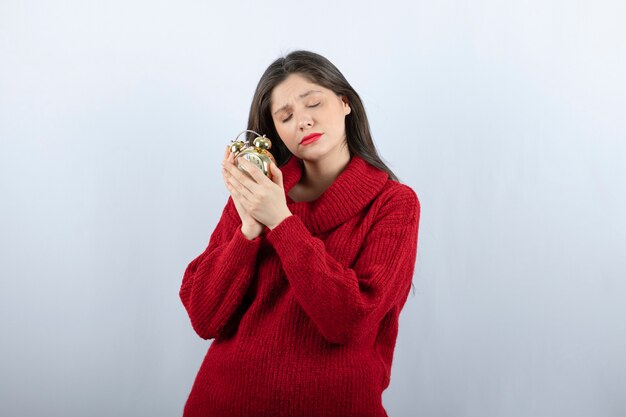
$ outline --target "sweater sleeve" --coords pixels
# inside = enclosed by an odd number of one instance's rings
[[[255,272],[256,260],[261,241],[259,237],[249,241],[241,231],[241,222],[230,196],[220,219],[210,238],[208,246],[205,251],[192,261],[185,270],[179,295],[190,318],[192,326],[198,335],[204,339],[217,338],[242,301]]]
[[[323,337],[332,343],[347,344],[354,342],[362,335],[375,329],[394,304],[405,301],[411,284],[416,259],[418,226],[420,214],[420,205],[415,191],[403,185],[398,193],[383,204],[364,240],[357,259],[352,268],[346,268],[327,252],[323,241],[313,236],[299,217],[293,215],[287,218],[266,235],[278,254],[295,297],[305,312],[314,323]]]

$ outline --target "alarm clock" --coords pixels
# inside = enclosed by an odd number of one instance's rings
[[[240,165],[242,158],[253,163],[255,165],[262,171],[264,175],[271,179],[270,163],[276,164],[274,157],[269,151],[272,145],[271,140],[264,135],[261,135],[254,131],[250,130],[243,130],[230,144],[230,152],[234,154],[235,160],[239,169],[246,172]],[[239,138],[245,132],[249,132],[257,135],[251,146],[248,140],[240,141]]]

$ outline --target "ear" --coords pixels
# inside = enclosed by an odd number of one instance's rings
[[[351,113],[351,108],[348,99],[345,95],[341,95],[343,96],[340,96],[342,102],[342,106],[344,111],[344,115],[347,115]]]

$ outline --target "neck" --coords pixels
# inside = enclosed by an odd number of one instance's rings
[[[331,155],[327,155],[324,159],[320,160],[312,161],[303,160],[304,165],[304,169],[300,183],[304,187],[317,191],[320,193],[327,189],[346,167],[350,160],[350,155],[347,146],[343,146],[341,151]]]

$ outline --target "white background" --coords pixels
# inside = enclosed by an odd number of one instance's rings
[[[0,0],[0,416],[179,416],[208,344],[195,335],[177,295],[184,269],[205,247],[227,197],[218,168],[224,146],[245,126],[252,93],[264,69],[276,58],[295,49],[309,49],[326,56],[339,67],[364,100],[379,151],[399,177],[417,192],[422,206],[415,288],[402,312],[391,383],[382,400],[390,416],[535,417],[624,416],[626,384],[626,180],[626,3],[619,1],[406,1],[230,2],[186,1],[48,1]]]

